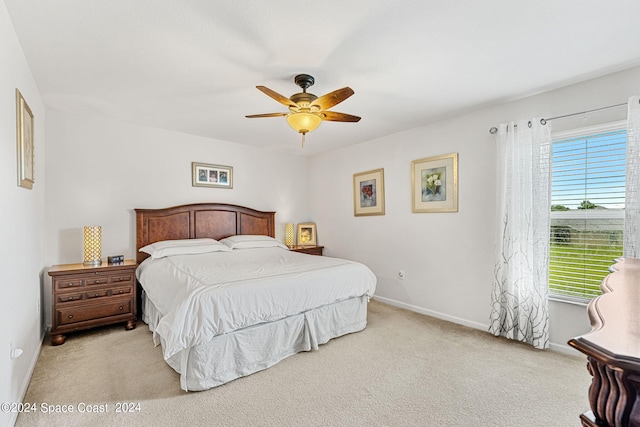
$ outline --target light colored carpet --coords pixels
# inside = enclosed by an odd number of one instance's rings
[[[186,393],[179,388],[179,376],[163,361],[160,347],[153,348],[151,334],[142,322],[133,332],[117,326],[69,335],[65,345],[54,347],[45,342],[25,399],[37,406],[38,412],[20,414],[16,426],[392,426],[579,426],[579,413],[588,409],[587,389],[591,379],[586,369],[586,359],[539,350],[476,330],[371,301],[369,308],[368,326],[364,331],[332,340],[317,351],[299,353],[266,370],[207,391]],[[41,409],[43,403],[73,406],[74,414],[44,414]],[[107,413],[78,413],[79,404],[107,405]],[[139,412],[115,413],[117,402],[139,403]]]

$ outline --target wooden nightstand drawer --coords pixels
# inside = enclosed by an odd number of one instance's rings
[[[95,273],[86,275],[85,284],[88,286],[101,285],[105,285],[109,283],[109,276],[107,273],[97,272]]]
[[[294,246],[291,250],[295,252],[305,253],[307,254],[321,256],[323,255],[323,246]]]
[[[122,300],[116,300],[97,305],[78,306],[60,309],[56,310],[56,314],[58,321],[58,325],[65,325],[82,322],[114,316],[124,315],[132,313],[133,303],[133,299],[126,299]]]
[[[129,283],[133,283],[133,279],[134,275],[131,273],[127,274],[111,275],[109,277],[109,282],[110,284]]]
[[[124,287],[114,287],[110,289],[110,295],[115,297],[116,296],[127,296],[131,295],[133,291],[133,287],[131,286],[126,286]]]
[[[109,296],[109,289],[98,289],[100,290],[90,291],[85,293],[86,300],[87,299],[105,297]]]
[[[70,302],[82,300],[83,296],[83,293],[66,293],[64,294],[58,294],[56,299],[56,303],[68,303]]]
[[[83,278],[74,276],[75,277],[62,277],[58,279],[54,280],[54,286],[55,290],[61,290],[78,287],[84,286],[84,282]]]

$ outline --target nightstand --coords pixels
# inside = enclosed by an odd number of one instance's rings
[[[135,271],[138,264],[132,260],[126,260],[122,263],[110,265],[104,262],[99,266],[88,267],[81,264],[54,265],[48,272],[52,279],[52,317],[51,342],[53,346],[63,344],[66,340],[65,333],[111,324],[126,322],[125,329],[130,330],[136,328],[136,289]]]
[[[323,250],[324,246],[305,246],[297,245],[293,247],[290,250],[297,252],[304,253],[312,255],[322,256],[323,254]]]

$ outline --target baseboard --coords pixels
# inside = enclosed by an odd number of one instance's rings
[[[405,309],[433,317],[443,320],[481,330],[488,331],[490,325],[487,325],[450,315],[427,309],[387,298],[374,295],[373,299],[380,301],[393,306]]]
[[[16,402],[23,402],[36,366],[38,360],[41,352],[45,337],[46,332],[40,337],[40,343],[38,349],[34,353],[30,365],[28,373],[25,377],[21,386],[19,396],[21,397]],[[12,412],[12,416],[9,420],[8,426],[14,426],[17,420],[18,414],[17,412]]]
[[[551,343],[550,344],[550,350],[556,352],[566,355],[571,356],[583,356],[584,358],[584,354],[583,354],[577,350],[569,346],[559,344]]]
[[[373,299],[380,301],[393,306],[405,309],[433,317],[443,320],[481,330],[488,332],[490,326],[457,317],[405,303],[391,299],[374,295]],[[554,343],[550,343],[549,349],[552,351],[570,356],[579,356],[583,354],[569,346]]]

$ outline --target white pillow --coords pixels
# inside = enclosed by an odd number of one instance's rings
[[[263,248],[270,247],[280,247],[286,249],[288,248],[284,244],[269,236],[261,235],[238,235],[232,236],[220,240],[220,242],[232,249]]]
[[[175,255],[180,255],[197,254],[220,251],[230,251],[230,248],[213,239],[207,238],[199,239],[168,240],[156,242],[139,249],[140,252],[148,253],[151,257],[155,259]]]

